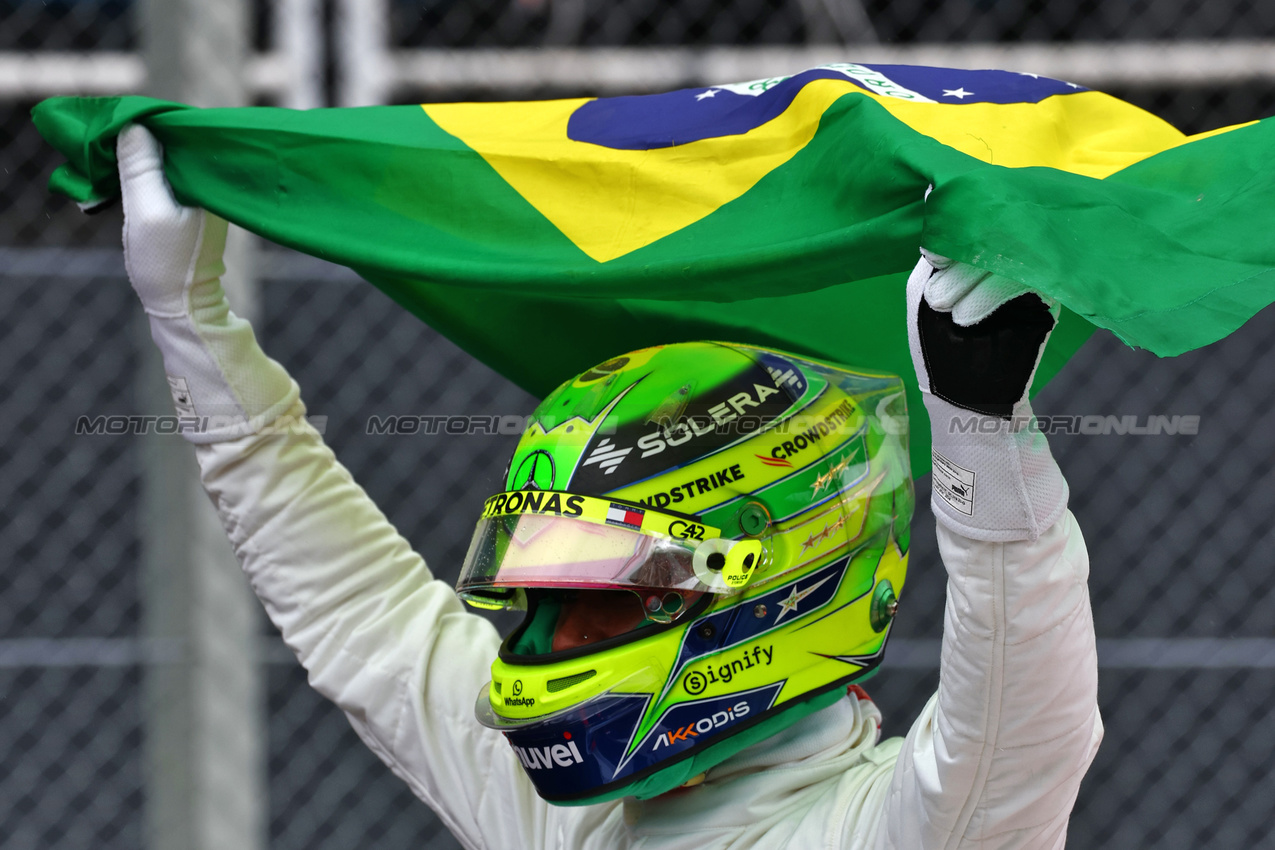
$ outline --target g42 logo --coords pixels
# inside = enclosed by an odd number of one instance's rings
[[[704,540],[705,527],[692,522],[680,520],[674,520],[669,525],[668,532],[671,536],[683,539],[699,540],[700,541]]]

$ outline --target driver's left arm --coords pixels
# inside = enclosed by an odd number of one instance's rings
[[[1078,525],[1067,508],[1069,489],[1033,416],[1027,394],[1057,310],[1013,282],[930,256],[919,262],[908,284],[908,329],[917,375],[931,422],[933,449],[932,500],[940,552],[948,577],[939,687],[906,738],[882,801],[875,833],[877,850],[1061,850],[1080,783],[1096,752],[1103,730],[1097,703],[1097,661],[1087,582],[1090,561]]]

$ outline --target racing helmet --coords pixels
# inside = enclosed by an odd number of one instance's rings
[[[475,706],[479,723],[502,731],[540,796],[555,804],[589,804],[624,796],[650,798],[685,784],[726,758],[845,696],[846,685],[868,678],[880,663],[906,573],[912,493],[903,384],[894,376],[863,373],[773,350],[729,343],[697,342],[650,347],[608,360],[561,385],[535,409],[514,452],[501,491],[486,500],[457,584],[458,595],[477,608],[524,610],[523,620],[505,639]],[[632,626],[619,635],[555,651],[553,636],[561,615],[581,591],[607,591],[632,605]]]

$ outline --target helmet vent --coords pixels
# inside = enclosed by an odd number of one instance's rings
[[[555,693],[564,690],[589,679],[597,675],[595,670],[588,671],[564,677],[549,680],[546,684],[546,690],[551,693]]]

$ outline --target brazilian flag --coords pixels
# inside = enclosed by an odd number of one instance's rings
[[[1061,301],[1066,308],[1036,381],[1042,386],[1098,326],[1165,357],[1226,337],[1275,298],[1275,121],[1256,122],[1191,137],[1130,104],[1093,90],[1029,74],[904,66],[833,64],[790,76],[644,96],[293,111],[278,108],[200,109],[139,97],[51,98],[33,111],[39,131],[70,160],[53,175],[51,188],[89,206],[118,195],[113,139],[128,121],[146,124],[165,146],[165,170],[181,202],[204,207],[276,242],[350,267],[475,356],[538,396],[579,371],[626,350],[673,341],[720,339],[773,347],[912,379],[904,322],[904,282],[922,247],[1013,279]],[[928,470],[928,426],[912,385],[914,471]]]

